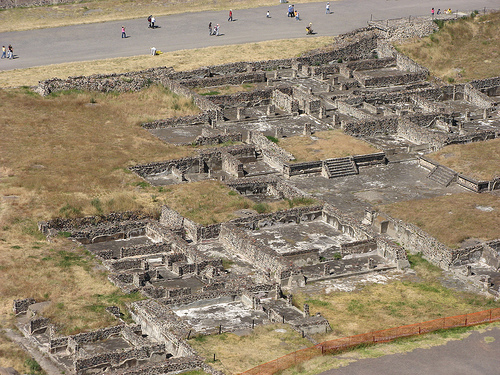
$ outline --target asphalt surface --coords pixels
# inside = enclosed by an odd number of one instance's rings
[[[449,341],[446,345],[438,346],[427,349],[417,349],[408,353],[389,355],[377,358],[360,360],[345,367],[326,371],[318,375],[375,375],[379,374],[388,375],[420,375],[424,374],[441,375],[496,375],[500,373],[500,328],[497,327],[482,333],[476,331],[463,340]]]
[[[156,18],[157,29],[150,29],[147,22],[148,10],[144,10],[144,18],[132,20],[108,22],[26,31],[0,33],[0,45],[13,45],[16,58],[12,60],[1,59],[0,64],[0,71],[69,62],[84,61],[149,54],[152,46],[164,52],[215,46],[247,43],[280,39],[305,37],[305,27],[310,21],[317,36],[333,36],[366,26],[369,19],[385,19],[415,16],[430,15],[431,7],[464,11],[500,8],[499,0],[447,0],[437,3],[433,0],[414,1],[410,0],[342,0],[331,2],[331,14],[325,14],[325,2],[302,4],[295,4],[302,20],[298,21],[286,16],[288,4],[281,4],[271,7],[237,10],[233,10],[233,22],[227,22],[228,11],[213,11],[181,14]],[[220,36],[208,36],[208,22],[220,25]],[[127,38],[121,38],[121,25],[126,27]],[[271,18],[265,16],[269,9]]]

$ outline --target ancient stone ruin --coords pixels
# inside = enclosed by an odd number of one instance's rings
[[[141,89],[151,83],[164,85],[175,93],[191,97],[202,112],[194,116],[160,119],[141,125],[148,131],[168,143],[218,146],[200,150],[196,156],[135,166],[129,169],[152,185],[165,185],[212,179],[253,200],[311,198],[311,184],[327,192],[330,187],[382,181],[386,173],[406,175],[405,194],[423,187],[434,194],[442,194],[449,189],[468,189],[479,193],[500,188],[499,180],[477,181],[435,163],[424,155],[450,144],[476,142],[497,138],[500,130],[500,77],[453,85],[428,81],[429,71],[395,50],[387,40],[401,31],[375,25],[340,36],[330,50],[292,59],[233,63],[180,72],[164,67],[129,73],[42,81],[36,89],[42,96],[59,90],[74,89],[121,92]],[[273,322],[286,323],[306,337],[331,330],[329,322],[321,316],[309,316],[309,306],[293,306],[293,292],[313,282],[408,268],[406,250],[423,253],[429,261],[472,280],[478,287],[498,295],[500,239],[461,249],[450,249],[415,226],[374,211],[367,202],[348,201],[339,192],[316,200],[317,204],[264,214],[253,213],[222,223],[202,226],[164,205],[159,220],[134,211],[76,219],[60,219],[39,223],[39,229],[49,236],[64,230],[99,258],[109,272],[109,280],[126,292],[138,291],[148,298],[130,305],[134,325],[123,324],[73,336],[60,336],[47,319],[40,315],[32,298],[13,302],[21,330],[66,373],[87,374],[102,372],[125,374],[159,374],[198,368],[217,374],[186,342],[193,335],[230,332]],[[301,135],[312,138],[317,131],[336,129],[365,140],[380,150],[376,153],[308,162],[295,162],[294,156],[269,139]],[[228,95],[201,96],[192,89],[245,83],[255,84],[256,90]],[[120,312],[111,306],[108,311],[120,319]]]

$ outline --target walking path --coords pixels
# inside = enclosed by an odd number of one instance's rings
[[[466,11],[498,8],[498,0],[446,0],[439,2],[428,0],[415,1],[411,0],[342,0],[330,3],[331,14],[326,14],[325,9],[326,1],[317,3],[295,4],[300,14],[301,22],[286,16],[288,4],[280,4],[275,6],[250,9],[233,10],[233,22],[227,22],[228,11],[214,11],[161,16],[156,18],[157,29],[149,29],[147,19],[148,12],[145,8],[145,17],[141,19],[118,21],[27,31],[0,33],[0,45],[13,45],[16,59],[0,61],[0,71],[69,62],[95,60],[117,57],[124,57],[149,54],[152,46],[164,52],[213,46],[238,44],[272,40],[305,37],[305,26],[312,22],[316,36],[333,36],[366,26],[371,17],[375,19],[386,19],[413,16],[430,15],[431,7]],[[208,36],[208,22],[220,25],[221,36]],[[126,27],[127,38],[121,38],[121,25]],[[265,16],[269,9],[271,18]]]
[[[499,374],[500,342],[500,328],[495,327],[482,332],[474,332],[468,337],[462,340],[450,341],[446,345],[436,346],[426,349],[419,348],[407,353],[388,355],[379,358],[363,359],[341,368],[329,370],[318,375],[374,375],[378,374],[391,375],[419,375],[423,374],[442,375],[493,375]]]

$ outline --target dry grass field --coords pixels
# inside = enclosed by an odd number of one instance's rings
[[[426,156],[460,173],[478,180],[491,180],[495,177],[500,176],[500,138],[478,143],[471,143],[459,145],[449,145]]]
[[[461,20],[444,24],[439,31],[425,38],[420,39],[398,46],[399,50],[408,55],[420,64],[429,68],[431,74],[444,80],[448,83],[457,82],[464,82],[476,79],[498,76],[500,72],[500,11],[489,15],[471,17],[466,20]]]
[[[205,66],[217,64],[244,61],[255,61],[296,57],[312,49],[320,48],[333,43],[334,37],[314,37],[244,44],[175,51],[156,56],[147,55],[82,62],[68,63],[23,69],[4,71],[0,71],[0,87],[36,86],[39,81],[57,77],[63,79],[72,76],[119,73],[142,70],[162,66],[171,66],[177,71],[194,69]],[[224,61],[221,61],[220,56],[224,56]]]
[[[236,374],[299,349],[305,348],[311,346],[310,342],[285,324],[271,324],[273,325],[258,326],[248,335],[242,336],[230,333],[226,333],[221,335],[203,336],[198,336],[188,342],[205,358],[211,359],[210,365],[227,374]],[[217,360],[213,363],[213,356],[214,352]]]
[[[465,192],[458,194],[448,195],[427,199],[399,202],[379,207],[381,211],[387,212],[391,216],[416,225],[451,248],[459,247],[462,242],[470,238],[476,238],[482,240],[491,240],[499,237],[500,219],[500,200],[497,195],[485,193],[481,194]]]
[[[314,133],[312,136],[296,136],[279,139],[279,146],[283,148],[295,156],[296,162],[313,161],[323,160],[329,158],[334,158],[355,155],[360,155],[378,152],[376,148],[361,140],[345,134],[340,130],[335,130],[331,131],[323,131]]]

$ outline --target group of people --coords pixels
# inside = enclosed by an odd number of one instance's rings
[[[155,27],[155,23],[156,21],[154,16],[153,15],[149,15],[147,21],[148,19],[149,26],[147,27],[152,28],[154,29]]]
[[[1,59],[5,58],[12,59],[14,58],[13,49],[12,45],[8,45],[8,47],[2,46],[2,52]]]
[[[452,12],[451,8],[449,8],[443,12],[445,12],[445,14],[451,14]],[[433,18],[435,14],[435,10],[434,7],[432,8],[431,9],[431,15]],[[441,9],[439,8],[436,13],[438,15],[442,14]]]
[[[287,17],[291,17],[297,19],[295,20],[300,20],[300,16],[298,11],[294,8],[294,5],[289,5],[287,15]]]
[[[219,36],[220,25],[218,23],[217,25],[212,27],[212,22],[209,22],[208,28],[209,30],[209,35],[212,36],[212,35]]]

